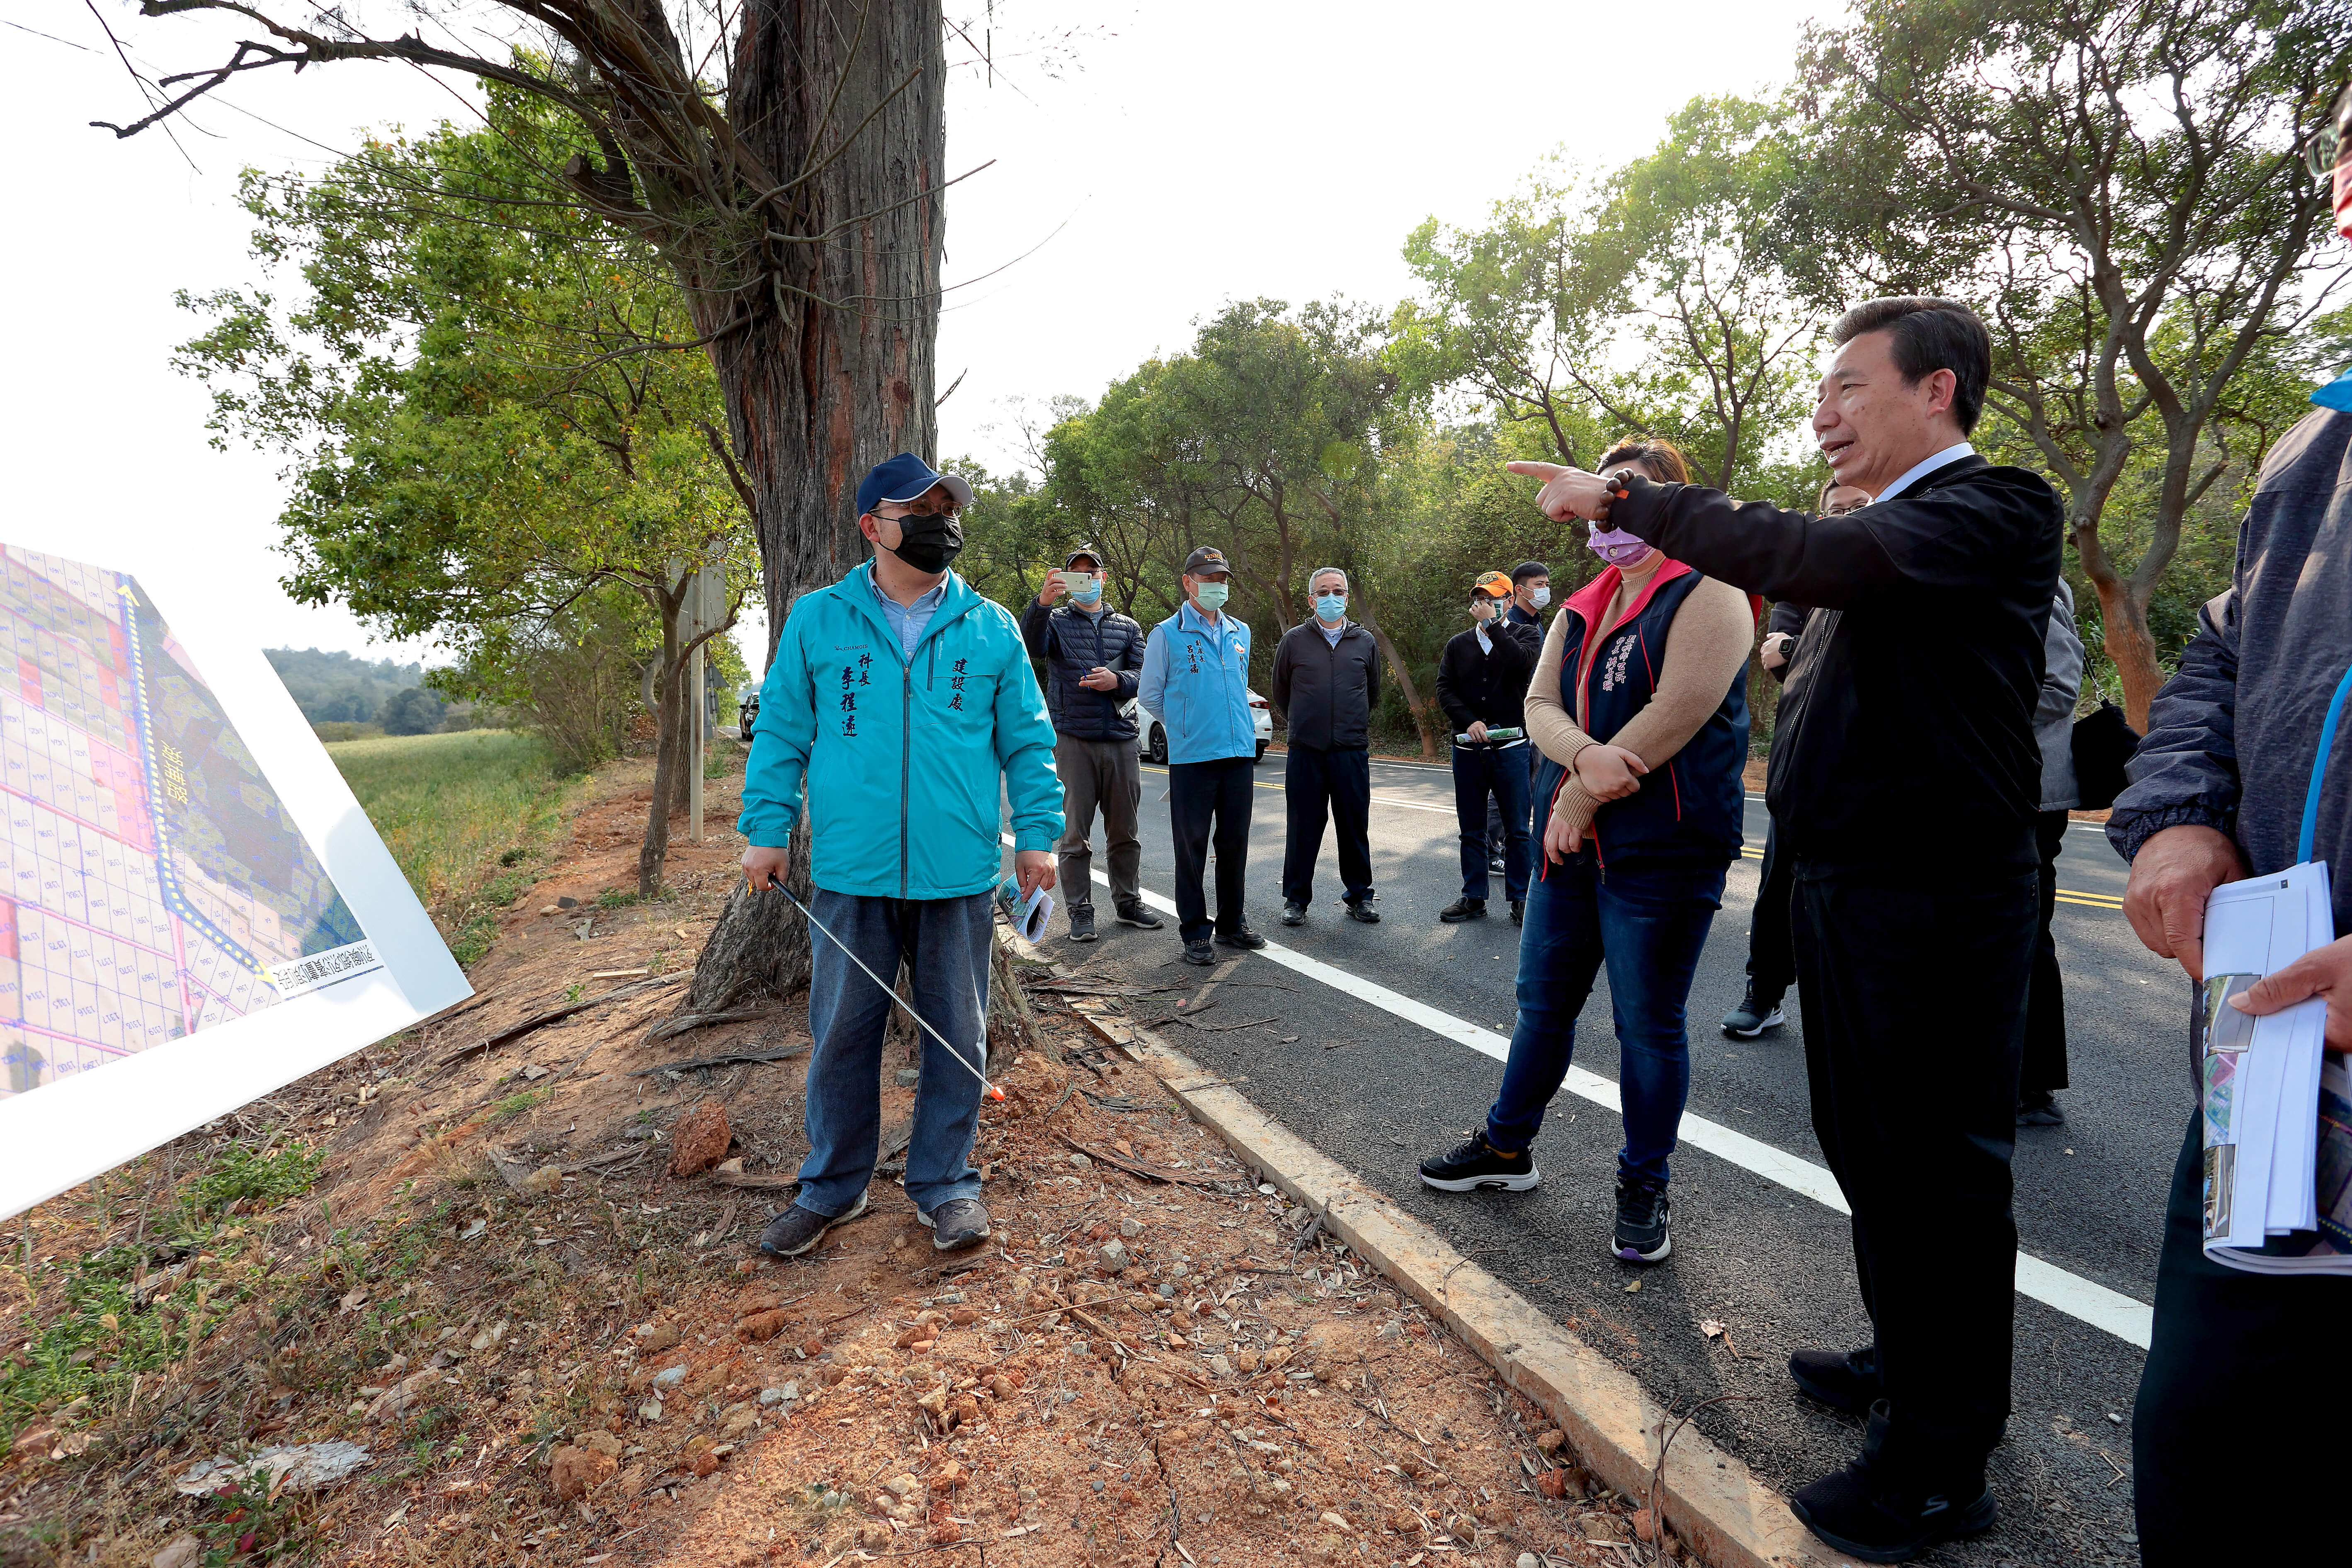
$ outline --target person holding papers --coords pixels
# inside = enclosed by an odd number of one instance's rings
[[[2204,917],[2208,896],[2221,884],[2322,860],[2331,875],[2333,941],[2252,984],[2242,1009],[2263,1016],[2313,997],[2325,997],[2326,1048],[2352,1048],[2352,725],[2343,721],[2352,679],[2352,370],[2312,396],[2318,407],[2282,439],[2265,461],[2243,523],[2232,586],[2205,605],[2176,674],[2159,691],[2106,831],[2132,868],[2124,912],[2150,950],[2178,961],[2192,984],[2205,979]],[[2247,1520],[2211,1507],[2212,1458],[2217,1443],[2261,1454],[2248,1479],[2288,1506],[2260,1510],[2261,1554],[2280,1562],[2342,1561],[2348,1545],[2338,1510],[2312,1503],[2336,1494],[2346,1465],[2334,1402],[2324,1394],[2352,1318],[2352,1276],[2244,1272],[2208,1257],[2203,1246],[2201,1112],[2192,1110],[2167,1207],[2152,1335],[2134,1415],[2135,1500],[2143,1562],[2153,1568],[2235,1556]],[[2337,229],[2352,240],[2352,88],[2345,89],[2327,131]]]

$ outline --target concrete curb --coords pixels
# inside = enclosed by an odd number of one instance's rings
[[[1234,1152],[1297,1202],[1323,1215],[1325,1226],[1413,1297],[1559,1426],[1583,1465],[1613,1489],[1646,1497],[1661,1436],[1677,1418],[1646,1395],[1633,1377],[1585,1344],[1507,1286],[1451,1248],[1434,1231],[1265,1114],[1243,1095],[1150,1032],[1118,1019],[1085,1012],[1088,1026],[1159,1077],[1191,1116],[1218,1133]],[[1660,1494],[1667,1522],[1680,1539],[1716,1568],[1845,1568],[1856,1561],[1819,1542],[1791,1514],[1784,1498],[1690,1425],[1675,1436]]]

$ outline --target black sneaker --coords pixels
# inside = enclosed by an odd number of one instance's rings
[[[1740,1004],[1726,1015],[1722,1022],[1723,1032],[1727,1037],[1756,1038],[1768,1029],[1785,1024],[1785,1016],[1780,1006],[1781,992],[1760,994],[1751,976],[1748,983]]]
[[[1233,931],[1217,931],[1213,940],[1227,945],[1246,950],[1263,949],[1266,944],[1266,939],[1244,925]]]
[[[1456,923],[1470,920],[1486,918],[1486,910],[1485,899],[1474,899],[1465,896],[1440,910],[1440,921],[1446,923]]]
[[[853,1208],[839,1216],[827,1217],[794,1203],[764,1228],[758,1244],[759,1250],[774,1258],[800,1257],[814,1249],[831,1228],[858,1217],[866,1210],[867,1199],[862,1192]]]
[[[1496,874],[1505,874],[1507,869],[1507,862],[1504,854],[1497,852],[1490,856],[1489,864],[1490,872]]]
[[[1069,941],[1079,942],[1091,942],[1097,940],[1095,915],[1090,905],[1072,905],[1067,910]]]
[[[1349,919],[1363,923],[1379,923],[1381,917],[1379,911],[1373,906],[1370,895],[1362,900],[1343,900]]]
[[[1162,928],[1162,921],[1139,900],[1117,906],[1116,918],[1119,923],[1145,930],[1158,930]]]
[[[1669,1222],[1671,1205],[1664,1184],[1620,1174],[1616,1190],[1616,1217],[1613,1232],[1613,1255],[1622,1261],[1646,1264],[1659,1263],[1672,1252]]]
[[[2049,1127],[2064,1125],[2065,1120],[2062,1110],[2056,1106],[2053,1095],[2048,1092],[2021,1094],[2015,1120],[2019,1127]]]
[[[1511,1191],[1527,1191],[1538,1185],[1541,1179],[1529,1150],[1511,1154],[1493,1149],[1482,1129],[1449,1152],[1423,1160],[1418,1168],[1422,1182],[1434,1189],[1450,1192],[1465,1192],[1491,1188]]]
[[[989,1215],[978,1199],[950,1199],[937,1205],[929,1214],[917,1213],[919,1223],[934,1231],[934,1249],[940,1251],[955,1250],[977,1245],[991,1234]]]
[[[1305,906],[1296,901],[1285,901],[1281,915],[1281,922],[1286,926],[1302,926],[1307,917]]]
[[[1790,1376],[1803,1393],[1823,1405],[1852,1415],[1864,1415],[1885,1395],[1874,1344],[1847,1353],[1815,1347],[1794,1352],[1788,1362]]]
[[[1210,942],[1206,939],[1185,942],[1182,956],[1186,963],[1203,967],[1213,966],[1217,961]]]
[[[1887,1425],[1887,1404],[1882,1400],[1871,1407],[1862,1455],[1840,1470],[1790,1494],[1790,1505],[1796,1517],[1824,1542],[1866,1563],[1897,1563],[1909,1560],[1938,1542],[1981,1533],[1996,1524],[1999,1510],[1980,1468],[1940,1479],[1940,1484],[1920,1485],[1887,1474],[1880,1460]]]
[[[1526,900],[1522,899],[1509,900],[1510,917],[1515,926],[1523,925]]]

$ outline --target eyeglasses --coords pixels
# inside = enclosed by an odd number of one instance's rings
[[[929,511],[918,511],[911,509],[895,513],[875,513],[888,520],[900,521],[943,518],[951,521],[958,519],[962,510],[961,506],[951,503],[944,508]]]

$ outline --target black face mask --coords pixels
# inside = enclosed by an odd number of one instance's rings
[[[963,548],[964,539],[960,521],[951,515],[935,513],[908,513],[896,520],[901,524],[902,543],[891,552],[906,564],[919,573],[933,574],[944,572]]]

